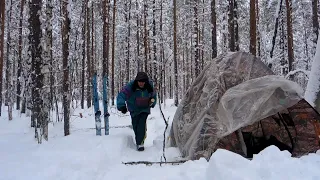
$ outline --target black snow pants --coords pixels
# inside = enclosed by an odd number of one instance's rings
[[[132,117],[131,116],[132,121],[132,125],[135,135],[136,145],[143,145],[146,137],[147,126],[146,125],[146,121],[149,114],[144,112]]]

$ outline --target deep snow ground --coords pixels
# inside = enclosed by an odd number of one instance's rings
[[[320,179],[320,156],[316,154],[310,154],[301,158],[291,158],[289,152],[280,152],[276,147],[272,146],[264,150],[251,161],[226,150],[218,150],[212,157],[209,162],[203,159],[195,161],[189,161],[180,165],[158,165],[148,166],[144,165],[126,166],[121,162],[134,161],[160,161],[162,154],[163,133],[165,125],[157,105],[148,119],[147,138],[145,143],[146,149],[143,153],[136,151],[133,146],[133,131],[129,128],[114,128],[116,127],[130,125],[130,116],[119,113],[113,108],[110,109],[110,135],[95,136],[93,108],[83,110],[77,108],[71,112],[71,135],[63,137],[63,122],[56,122],[55,116],[49,128],[49,141],[38,145],[33,137],[34,129],[30,128],[30,118],[15,112],[13,121],[7,121],[7,113],[4,107],[0,119],[0,180],[44,180],[73,180],[136,179],[140,180],[161,179],[175,180],[208,179],[271,179],[305,179],[316,180]],[[170,125],[176,109],[173,105],[173,100],[168,100],[164,109],[164,113]],[[179,151],[175,148],[166,147],[166,157],[168,161],[180,159]],[[80,118],[79,113],[84,115]]]

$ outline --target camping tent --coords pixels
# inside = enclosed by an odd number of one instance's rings
[[[248,53],[242,52],[223,54],[207,65],[202,72],[194,81],[183,98],[178,107],[174,117],[170,134],[171,140],[171,146],[178,146],[183,156],[189,159],[198,159],[202,157],[209,159],[212,153],[219,148],[223,148],[237,153],[249,158],[269,145],[275,145],[282,150],[287,150],[291,152],[293,156],[297,156],[316,151],[319,147],[319,124],[320,116],[303,98],[303,91],[299,85],[280,76],[276,76],[264,63],[254,56]]]

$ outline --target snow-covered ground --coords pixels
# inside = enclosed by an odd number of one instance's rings
[[[269,179],[275,180],[279,179],[320,180],[320,154],[310,154],[300,158],[291,158],[289,152],[281,152],[274,146],[268,147],[250,161],[234,153],[224,150],[218,150],[212,156],[209,162],[204,159],[191,161],[178,165],[125,165],[121,162],[136,161],[160,161],[162,154],[163,133],[165,125],[157,105],[148,119],[147,138],[145,143],[146,149],[143,153],[136,151],[133,144],[133,131],[129,128],[116,128],[131,124],[130,116],[121,114],[114,108],[110,108],[110,135],[95,136],[95,130],[94,117],[92,108],[83,110],[79,108],[72,111],[71,122],[71,135],[63,137],[63,123],[54,121],[49,128],[49,141],[38,145],[33,137],[34,129],[30,128],[30,118],[15,112],[13,121],[8,121],[6,109],[3,108],[0,120],[0,180],[82,180],[134,179],[143,180],[158,179],[186,180],[193,179],[224,180],[242,179],[251,180]],[[165,153],[168,162],[181,159],[178,149],[167,146]],[[172,100],[168,100],[164,109],[164,114],[171,124],[175,109]],[[80,118],[79,113],[84,115]]]

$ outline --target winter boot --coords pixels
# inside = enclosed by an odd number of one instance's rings
[[[138,151],[144,151],[144,145],[138,145],[137,148]]]

